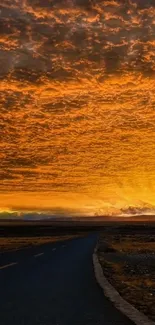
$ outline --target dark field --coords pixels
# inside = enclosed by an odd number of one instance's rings
[[[155,248],[155,223],[150,224],[123,225],[119,225],[110,227],[105,227],[104,231],[100,232],[98,247],[98,256],[105,275],[113,286],[118,290],[122,297],[132,304],[150,318],[155,321]]]
[[[105,223],[101,222],[96,223],[94,222],[89,222],[81,221],[83,222],[73,221],[13,221],[15,220],[8,221],[0,220],[0,237],[5,236],[9,237],[10,235],[13,236],[32,236],[30,235],[37,236],[45,236],[59,234],[68,234],[72,233],[75,234],[80,231],[81,232],[88,230],[89,231],[93,231],[101,229],[99,228],[105,226]]]
[[[71,224],[71,222],[44,222],[40,221],[36,222],[30,221],[0,221],[0,252],[11,250],[16,250],[21,248],[28,247],[45,244],[63,240],[71,239],[72,238],[84,236],[93,231],[99,229],[98,227],[92,227],[91,223],[87,228],[85,224],[79,224],[76,222],[75,224]]]
[[[11,249],[15,249],[26,246],[33,245],[39,245],[45,243],[61,240],[67,239],[79,236],[84,236],[89,233],[101,233],[100,239],[101,243],[104,239],[104,246],[105,244],[105,240],[110,239],[111,243],[111,247],[115,246],[115,250],[123,250],[129,252],[130,249],[134,250],[134,247],[137,253],[139,249],[142,249],[142,244],[146,249],[146,242],[147,244],[147,251],[154,249],[153,239],[155,235],[155,223],[133,222],[126,224],[126,222],[90,221],[82,221],[74,220],[70,221],[66,220],[48,221],[33,221],[11,220],[0,220],[0,251]],[[136,235],[133,242],[131,247],[130,238],[134,237],[135,233]],[[141,236],[140,245],[141,246],[137,246],[137,239],[139,240]],[[147,239],[150,237],[150,241]]]

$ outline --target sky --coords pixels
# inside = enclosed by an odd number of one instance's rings
[[[0,211],[53,211],[79,215],[104,214],[118,214],[132,206],[143,210],[155,207],[155,0],[149,0],[29,0],[1,0],[0,5]]]

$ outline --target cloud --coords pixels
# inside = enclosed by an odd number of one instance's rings
[[[155,116],[154,112],[155,98],[154,90],[155,86],[154,76],[155,72],[155,24],[154,20],[155,6],[153,1],[129,1],[125,3],[117,0],[97,1],[82,1],[76,0],[43,2],[39,1],[17,0],[8,6],[8,0],[2,0],[0,7],[1,24],[0,35],[0,129],[0,159],[1,176],[0,193],[21,193],[30,192],[34,197],[38,193],[51,193],[59,203],[64,195],[68,195],[69,201],[73,193],[77,193],[82,198],[74,201],[74,206],[79,206],[80,199],[85,204],[85,194],[90,203],[93,199],[95,210],[101,199],[105,202],[113,198],[119,207],[127,202],[132,205],[136,200],[153,201],[153,192],[155,188],[155,166],[154,162],[155,154],[154,140],[155,130]],[[38,210],[40,204],[38,199]]]

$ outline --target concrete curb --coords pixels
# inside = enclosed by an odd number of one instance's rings
[[[121,311],[124,314],[132,321],[137,325],[155,325],[155,322],[152,321],[148,319],[149,318],[139,311],[129,303],[122,298],[118,292],[109,282],[106,278],[103,273],[103,271],[96,253],[97,251],[97,247],[96,247],[93,254],[93,262],[96,280],[103,290],[106,297],[108,297],[110,301],[112,301],[117,309]]]

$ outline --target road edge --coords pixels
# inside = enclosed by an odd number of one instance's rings
[[[141,312],[139,311],[132,305],[122,298],[116,289],[112,286],[104,275],[103,272],[102,268],[97,255],[97,247],[95,247],[95,249],[93,253],[93,263],[95,275],[97,282],[103,290],[106,297],[112,302],[113,302],[114,306],[130,319],[132,321],[137,325],[155,325],[155,322],[152,321],[146,316]]]

